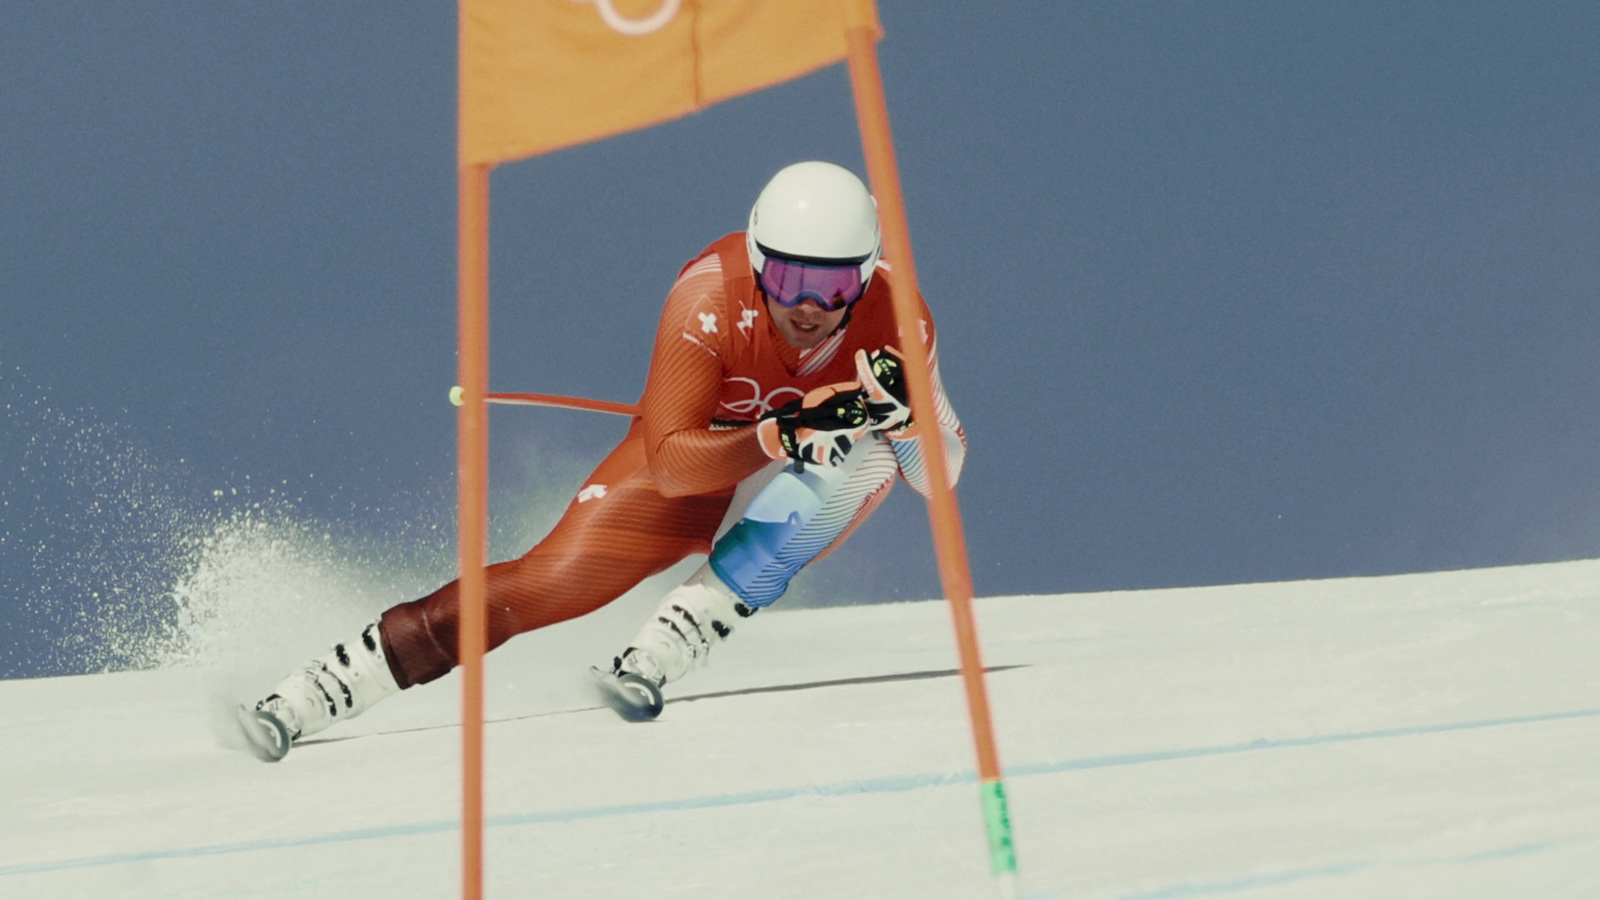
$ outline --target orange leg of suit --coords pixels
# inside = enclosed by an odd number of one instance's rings
[[[599,466],[585,484],[606,486],[604,495],[575,499],[550,534],[518,559],[491,565],[487,570],[488,649],[493,649],[515,635],[588,614],[615,600],[645,578],[663,571],[693,553],[708,553],[735,491],[669,498],[659,493],[647,470],[643,437],[631,433]],[[441,677],[458,663],[459,582],[452,582],[427,597],[390,608],[382,617],[380,628],[390,666],[402,689]]]

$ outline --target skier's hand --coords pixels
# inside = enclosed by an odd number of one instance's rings
[[[855,442],[865,436],[872,425],[860,384],[851,381],[817,388],[804,396],[764,415],[758,423],[757,433],[762,449],[773,459],[791,459],[808,464],[835,466],[843,459]]]
[[[898,351],[891,347],[886,346],[870,354],[864,349],[856,351],[855,363],[867,410],[871,421],[870,430],[883,433],[894,440],[912,437],[912,421],[904,363]]]

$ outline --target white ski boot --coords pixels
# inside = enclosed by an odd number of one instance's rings
[[[279,683],[272,693],[251,708],[240,706],[239,721],[252,750],[265,761],[282,760],[293,742],[321,731],[334,723],[358,716],[378,701],[399,690],[383,652],[377,621],[366,627],[357,640],[336,644],[329,653],[309,662]]]
[[[608,692],[607,701],[623,717],[635,722],[657,718],[664,705],[661,687],[684,676],[692,665],[705,665],[713,645],[731,635],[733,621],[753,613],[706,567],[688,582],[668,593],[650,620],[641,629],[621,656],[614,659],[611,671],[591,670]]]

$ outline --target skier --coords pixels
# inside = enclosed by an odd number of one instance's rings
[[[895,275],[882,254],[875,202],[859,178],[837,165],[813,161],[786,166],[763,188],[751,211],[748,228],[720,239],[683,267],[665,302],[640,410],[624,439],[589,477],[551,533],[521,557],[487,568],[487,645],[600,609],[643,580],[696,553],[710,553],[705,565],[665,597],[620,656],[597,674],[612,692],[613,705],[630,718],[652,718],[662,710],[662,687],[682,677],[740,622],[780,597],[799,568],[835,549],[881,503],[898,474],[923,495],[929,491],[923,453],[944,451],[953,482],[966,452],[964,435],[933,368],[937,423],[912,421],[898,348],[915,339],[934,352],[934,325],[921,298],[913,335],[897,331],[887,284]],[[241,724],[259,756],[280,760],[292,742],[361,713],[387,695],[441,677],[458,664],[459,583],[454,581],[428,596],[390,608],[358,635],[291,674],[254,707],[240,707]]]

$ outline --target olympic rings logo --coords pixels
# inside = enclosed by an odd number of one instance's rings
[[[725,383],[737,382],[749,385],[752,393],[751,398],[746,400],[724,401],[721,406],[733,413],[744,415],[752,414],[761,415],[771,411],[782,403],[779,398],[791,393],[795,399],[805,396],[805,392],[793,387],[786,386],[775,389],[763,397],[761,387],[754,379],[743,377],[728,378]]]
[[[631,19],[619,12],[614,5],[614,0],[572,0],[572,2],[592,2],[596,5],[601,19],[608,27],[621,34],[632,37],[641,37],[658,31],[674,18],[680,9],[682,0],[663,0],[655,12],[647,16]]]

